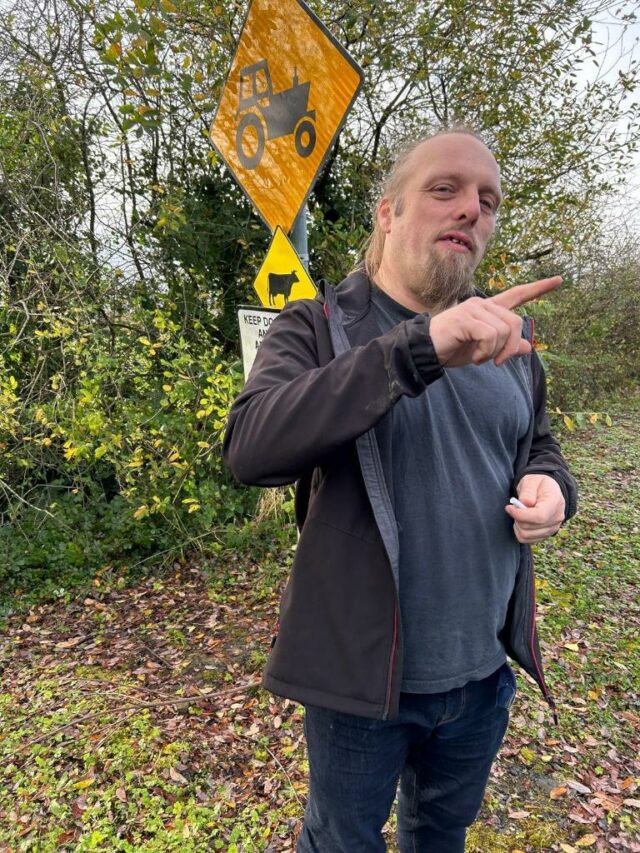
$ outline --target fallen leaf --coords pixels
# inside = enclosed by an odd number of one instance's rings
[[[558,799],[566,794],[568,790],[566,786],[558,786],[560,787],[553,788],[550,792],[550,798],[554,800]]]
[[[127,795],[125,789],[121,787],[118,787],[115,792],[118,799],[122,802],[127,802]]]
[[[589,824],[593,822],[593,820],[585,817],[586,816],[573,812],[569,813],[568,817],[570,820],[584,824]]]
[[[508,815],[509,818],[517,820],[523,819],[530,816],[530,812],[524,810],[509,812]]]
[[[586,847],[594,845],[596,842],[596,836],[592,834],[589,834],[584,836],[576,842],[576,847]]]
[[[86,637],[80,636],[68,640],[60,642],[55,644],[55,649],[66,649],[74,647],[83,641]]]
[[[169,774],[172,780],[179,783],[184,784],[188,784],[188,780],[180,773],[173,767],[169,769]]]
[[[94,778],[86,778],[74,783],[72,786],[75,789],[81,790],[86,788],[93,784],[95,780]]]
[[[577,853],[576,848],[568,844],[562,843],[559,844],[560,848],[563,853]]]
[[[624,805],[630,806],[632,808],[640,808],[640,800],[631,798],[628,798],[623,800]]]
[[[568,787],[580,793],[586,794],[591,793],[591,789],[585,785],[573,780],[566,783]]]

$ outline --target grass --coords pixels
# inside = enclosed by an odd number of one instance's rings
[[[237,530],[216,555],[177,562],[161,575],[135,579],[107,570],[79,590],[68,590],[64,599],[33,601],[7,618],[0,634],[0,852],[125,851],[152,853],[222,850],[231,853],[294,850],[304,804],[307,774],[300,708],[263,692],[257,685],[274,626],[279,595],[291,561],[293,540],[264,526]],[[535,549],[540,627],[548,678],[559,705],[560,725],[555,728],[537,691],[522,674],[509,732],[495,766],[479,820],[469,833],[468,853],[640,850],[639,830],[638,602],[640,551],[640,421],[619,418],[611,428],[578,433],[565,439],[565,450],[581,486],[580,514],[556,538]],[[390,850],[394,850],[392,818],[386,832]]]

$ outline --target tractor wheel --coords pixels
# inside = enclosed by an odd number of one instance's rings
[[[296,150],[299,156],[305,158],[309,156],[314,149],[316,141],[316,134],[315,127],[312,121],[308,119],[303,119],[297,126],[295,132],[295,144]]]
[[[257,167],[260,162],[264,152],[265,138],[264,128],[258,116],[250,112],[242,116],[237,128],[236,135],[236,150],[241,164],[247,169],[253,169]],[[250,131],[245,137],[245,132],[249,130],[251,127],[255,133],[256,139],[252,140],[252,135]]]

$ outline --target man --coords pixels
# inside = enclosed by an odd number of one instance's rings
[[[543,372],[514,308],[559,286],[558,277],[515,288],[488,299],[474,294],[472,277],[494,230],[501,193],[499,168],[491,152],[477,136],[457,129],[426,138],[399,158],[384,188],[364,265],[334,289],[325,285],[323,300],[293,302],[278,316],[260,348],[249,381],[232,408],[225,443],[226,460],[239,480],[272,487],[297,480],[296,511],[301,534],[292,573],[282,598],[280,626],[263,679],[268,690],[303,703],[310,768],[310,793],[298,849],[304,853],[374,853],[385,850],[382,832],[399,784],[398,837],[402,853],[463,853],[466,830],[477,814],[493,759],[506,730],[516,682],[505,656],[515,659],[536,680],[550,704],[536,635],[534,578],[529,545],[554,534],[575,509],[576,487],[547,424]],[[524,509],[508,503],[516,493]]]

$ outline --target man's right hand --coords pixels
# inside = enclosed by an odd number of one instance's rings
[[[469,364],[480,364],[493,358],[495,365],[501,365],[513,356],[531,353],[531,345],[522,338],[522,319],[512,310],[557,288],[563,280],[559,275],[531,283],[517,286],[488,298],[473,297],[432,317],[430,323],[430,335],[440,363],[445,367],[454,367]]]

